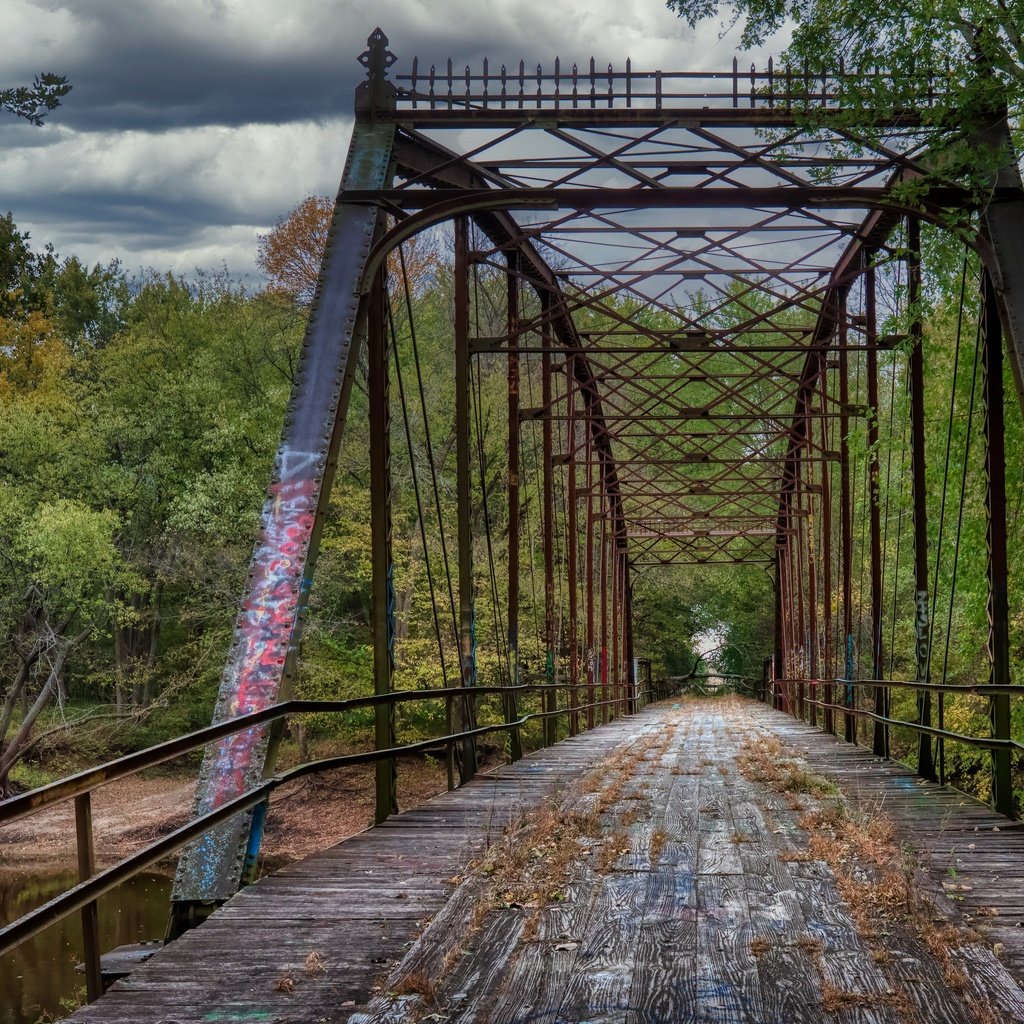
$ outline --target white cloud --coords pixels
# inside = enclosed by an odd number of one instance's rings
[[[141,264],[180,269],[226,263],[233,272],[244,273],[253,269],[257,231],[266,229],[309,193],[333,194],[338,186],[352,124],[340,119],[324,123],[302,122],[280,126],[250,125],[232,129],[214,126],[163,132],[84,133],[57,128],[50,146],[0,151],[0,180],[5,181],[5,198],[18,224],[29,229],[37,243],[52,241],[60,253],[75,252],[90,262],[118,257],[129,265]],[[51,218],[46,210],[60,211]]]

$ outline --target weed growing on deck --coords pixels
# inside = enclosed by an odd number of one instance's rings
[[[397,983],[392,991],[393,995],[398,996],[417,995],[432,1002],[436,1000],[436,984],[425,971],[416,971],[406,975]]]
[[[597,875],[612,870],[619,857],[630,851],[630,837],[626,828],[652,813],[647,795],[641,788],[623,792],[628,782],[639,774],[651,774],[640,767],[643,761],[666,754],[675,732],[674,722],[661,735],[644,737],[638,742],[619,750],[600,767],[587,772],[568,790],[561,790],[541,806],[518,814],[470,867],[466,874],[452,879],[452,883],[477,887],[477,893],[457,940],[451,945],[441,940],[447,952],[434,954],[435,969],[429,977],[420,977],[423,972],[392,976],[390,997],[420,996],[420,1005],[401,1005],[402,1020],[424,1020],[424,1014],[441,1012],[446,982],[493,910],[523,911],[518,938],[520,946],[541,940],[544,908],[566,899],[570,882],[587,872],[586,863]],[[433,937],[429,927],[418,939],[429,946]],[[625,800],[631,801],[627,810],[617,813]],[[508,963],[513,964],[519,955],[518,948]]]
[[[830,867],[859,934],[864,939],[874,962],[884,969],[892,959],[886,940],[895,931],[914,936],[930,955],[951,996],[965,995],[970,980],[954,959],[954,952],[966,942],[979,940],[977,935],[948,921],[918,885],[916,860],[907,846],[899,842],[893,822],[878,812],[853,813],[834,784],[801,765],[775,736],[743,742],[739,764],[744,776],[785,794],[791,810],[804,810],[797,793],[820,802],[817,807],[798,818],[797,826],[811,833],[805,853],[786,851],[781,854],[782,861],[821,860]],[[848,992],[835,987],[822,976],[822,1009],[832,1014],[853,1008],[888,1005],[907,1020],[919,1020],[906,991],[890,979],[893,990],[886,993]],[[962,1001],[969,1020],[990,1023],[1002,1019],[986,998],[966,998]],[[820,946],[815,959],[821,972]]]
[[[305,959],[304,969],[307,976],[315,977],[326,973],[326,964],[321,953],[317,951],[311,951]]]
[[[659,828],[654,830],[651,836],[650,845],[650,861],[653,866],[660,857],[668,837],[667,833],[663,830]]]

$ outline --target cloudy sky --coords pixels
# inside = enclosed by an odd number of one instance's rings
[[[706,22],[695,33],[657,0],[172,0],[0,0],[0,86],[21,85],[43,70],[68,75],[74,89],[42,129],[0,114],[0,211],[10,210],[37,247],[51,241],[63,256],[73,252],[90,262],[119,258],[129,271],[150,267],[182,273],[225,266],[232,274],[255,281],[256,238],[306,195],[335,192],[351,128],[352,93],[363,72],[355,60],[376,24],[385,29],[402,71],[418,55],[423,66],[452,56],[457,66],[507,62],[549,63],[554,59],[622,63],[628,55],[636,69],[729,67],[740,33],[735,29],[720,40],[720,22]]]

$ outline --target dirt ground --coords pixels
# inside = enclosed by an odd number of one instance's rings
[[[327,772],[282,786],[272,797],[263,850],[266,867],[274,868],[336,843],[371,824],[374,806],[373,766],[358,766]],[[93,819],[98,867],[108,866],[185,823],[191,811],[195,787],[195,777],[167,773],[116,781],[93,792]],[[68,802],[0,829],[0,869],[34,871],[69,868],[76,864],[73,802]],[[398,799],[402,808],[413,807],[446,788],[445,767],[432,759],[400,759],[398,767]]]

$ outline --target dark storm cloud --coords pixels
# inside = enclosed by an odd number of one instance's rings
[[[351,109],[353,89],[364,75],[356,60],[374,26],[380,22],[404,68],[418,55],[424,68],[455,56],[457,71],[489,54],[495,67],[503,61],[516,68],[520,58],[548,63],[559,50],[566,59],[585,62],[597,47],[599,65],[613,58],[621,64],[627,55],[615,48],[624,44],[612,33],[591,39],[570,6],[526,1],[514,7],[462,2],[428,4],[399,0],[380,2],[259,4],[199,2],[171,4],[150,0],[80,0],[74,3],[38,0],[33,6],[65,31],[45,56],[47,68],[67,75],[75,86],[61,113],[62,123],[80,130],[142,129],[153,130],[212,124],[278,123],[337,115]],[[662,9],[661,35],[683,36],[683,24]],[[40,54],[24,55],[17,70],[22,76],[36,71]],[[579,7],[599,20],[602,3]]]
[[[253,269],[257,236],[308,193],[332,193],[342,169],[355,88],[365,75],[356,60],[377,24],[383,28],[403,70],[418,56],[422,72],[453,57],[456,73],[488,56],[493,69],[525,59],[530,70],[560,54],[566,67],[594,56],[599,67],[633,56],[635,68],[686,67],[725,63],[712,26],[701,43],[656,0],[335,0],[0,0],[0,84],[16,84],[43,70],[67,75],[74,89],[43,129],[0,117],[0,213],[11,208],[19,225],[30,228],[36,245],[51,240],[60,252],[103,262],[117,256],[133,267],[141,263],[180,269],[225,262],[238,273]]]
[[[339,58],[340,30],[311,41],[308,46],[278,49],[248,45],[244,21],[210,18],[204,32],[198,32],[191,4],[179,9],[145,0],[111,3],[103,1],[70,5],[40,2],[37,6],[60,12],[74,22],[74,37],[48,55],[53,70],[68,76],[74,86],[60,113],[61,123],[79,130],[143,129],[148,131],[209,124],[282,123],[301,118],[315,118],[351,108],[351,95],[358,76],[350,39],[345,61]],[[273,37],[273,24],[267,24],[267,37]]]

